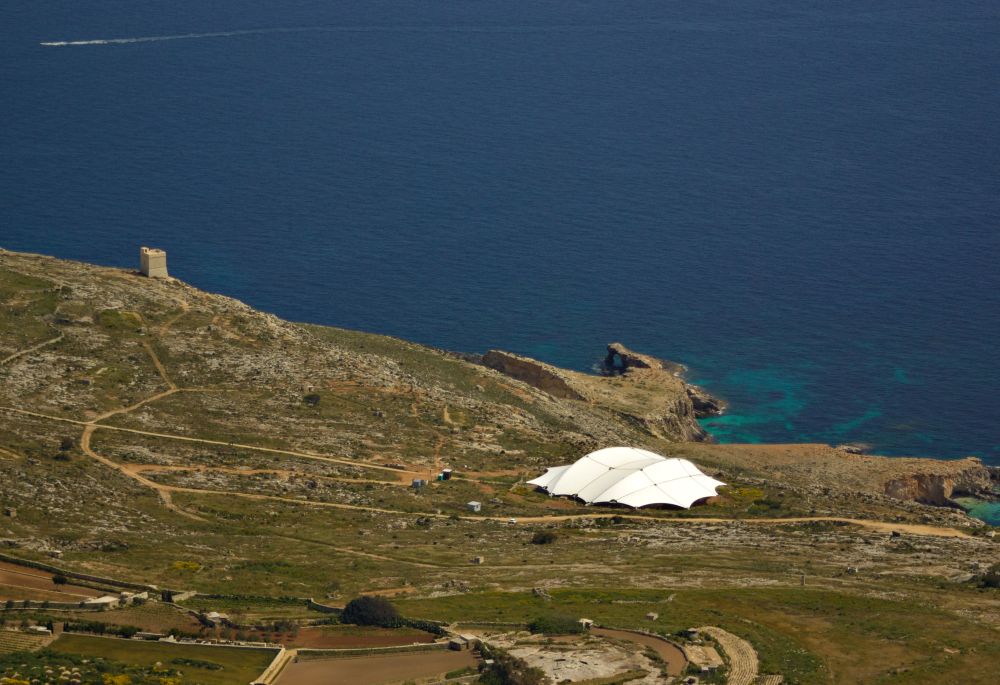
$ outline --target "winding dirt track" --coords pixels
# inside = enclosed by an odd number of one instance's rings
[[[411,512],[249,493],[169,486],[153,482],[136,473],[131,473],[115,462],[95,454],[89,447],[90,437],[96,429],[111,430],[202,444],[219,445],[263,452],[288,455],[340,464],[392,472],[398,475],[414,475],[414,472],[406,472],[389,467],[301,452],[152,432],[97,424],[8,407],[0,407],[4,411],[83,426],[85,438],[81,438],[81,447],[86,443],[88,455],[144,485],[162,493],[179,492],[194,494],[233,496],[251,499],[281,501],[310,506],[379,512],[385,514],[447,518],[451,515],[428,512]],[[622,513],[585,513],[581,514],[530,516],[517,518],[520,523],[555,523],[576,520],[617,518],[666,524],[769,524],[776,525],[815,522],[828,522],[850,524],[885,533],[896,531],[915,535],[941,537],[969,537],[969,533],[959,529],[919,524],[882,522],[874,520],[827,516],[776,518],[726,518],[698,517],[670,518]],[[461,516],[466,521],[508,521],[508,517],[488,516]],[[136,404],[147,404],[152,398]]]
[[[0,407],[2,411],[83,426],[80,444],[81,450],[89,457],[156,492],[166,508],[192,520],[204,522],[206,520],[173,504],[172,493],[213,495],[285,502],[309,506],[382,513],[391,515],[422,516],[433,518],[450,518],[449,514],[404,511],[252,493],[173,486],[158,483],[141,475],[147,471],[181,470],[186,467],[158,467],[120,464],[95,452],[90,443],[96,429],[110,430],[166,439],[236,448],[290,456],[393,473],[397,481],[342,479],[348,482],[366,482],[396,485],[419,473],[356,460],[340,459],[311,453],[174,435],[108,425],[99,423],[109,418],[129,413],[139,408],[179,392],[207,392],[208,388],[180,388],[174,383],[149,340],[141,342],[167,389],[128,406],[106,412],[89,421],[82,421],[9,407]],[[968,537],[969,533],[957,529],[935,526],[835,517],[809,517],[742,519],[704,517],[690,518],[664,518],[633,514],[609,513],[586,513],[520,517],[519,521],[525,523],[554,523],[577,520],[615,518],[669,524],[749,524],[776,525],[815,522],[846,523],[885,533],[896,531],[915,535],[945,537]],[[249,471],[219,467],[192,467],[188,470],[214,471],[245,474],[269,472],[292,474],[289,470]],[[160,336],[166,334],[170,326],[186,314],[189,308],[187,303],[178,301],[180,312],[156,329]],[[0,365],[62,339],[61,332],[58,338],[46,341],[0,360]],[[463,520],[503,522],[510,519],[497,516],[461,516]],[[444,441],[439,435],[434,450],[435,465],[439,464],[439,457]],[[445,408],[444,417],[450,419]],[[475,476],[467,479],[479,481]]]
[[[6,357],[0,360],[0,366],[4,365],[11,361],[20,357],[31,353],[49,345],[54,344],[60,341],[65,337],[60,331],[59,335],[51,339],[46,340],[33,346],[17,352]]]

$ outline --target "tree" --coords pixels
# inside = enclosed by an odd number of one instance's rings
[[[481,675],[479,682],[488,685],[548,685],[551,681],[541,669],[529,666],[525,661],[502,650],[494,648],[489,651],[489,657],[493,662]]]
[[[52,580],[54,584],[59,585],[64,585],[68,583],[68,578],[64,575],[58,574],[53,576]]]
[[[561,614],[547,614],[536,618],[529,625],[529,629],[532,633],[555,634],[571,634],[580,633],[584,630],[582,625],[577,619],[572,616]]]
[[[75,440],[71,437],[62,437],[59,449],[62,451],[67,451],[72,450],[75,446]]]
[[[313,393],[304,396],[303,400],[308,406],[313,407],[317,406],[321,400],[321,395]]]
[[[402,622],[400,615],[394,606],[386,598],[375,596],[361,596],[350,601],[345,607],[341,615],[341,622],[346,623],[387,627],[398,627]]]

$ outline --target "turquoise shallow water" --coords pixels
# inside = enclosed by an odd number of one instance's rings
[[[172,273],[196,286],[234,296],[287,318],[382,332],[441,347],[478,353],[497,346],[577,369],[589,370],[612,340],[689,365],[693,379],[730,401],[730,414],[704,422],[721,441],[864,442],[880,453],[953,458],[973,454],[999,465],[1000,226],[1000,91],[995,85],[1000,55],[1000,5],[991,0],[846,2],[602,0],[415,2],[372,0],[363,3],[152,0],[141,5],[43,0],[0,6],[0,246],[129,267],[142,243],[167,248]],[[54,47],[39,44],[108,38],[138,41]]]
[[[965,509],[968,514],[995,526],[1000,526],[1000,502],[992,502],[979,500],[972,498],[958,498],[956,501]]]

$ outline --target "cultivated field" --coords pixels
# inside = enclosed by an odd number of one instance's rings
[[[17,631],[9,630],[0,630],[0,654],[7,654],[24,651],[32,651],[40,648],[50,640],[47,636],[39,636]]]
[[[470,651],[441,650],[432,652],[353,658],[323,659],[302,659],[287,666],[277,681],[277,685],[377,685],[442,675],[448,672],[477,665],[475,658]]]
[[[288,637],[282,642],[291,648],[344,649],[399,646],[421,643],[432,643],[436,636],[426,632],[407,628],[391,629],[351,626],[321,626],[301,628],[296,635]]]
[[[263,650],[149,642],[64,634],[50,646],[53,651],[93,658],[99,658],[139,666],[153,666],[158,663],[178,668],[184,672],[186,681],[200,683],[204,685],[246,685],[259,675],[274,658],[275,652],[271,650]],[[200,661],[207,666],[199,666]]]
[[[108,593],[88,587],[74,585],[70,583],[60,585],[53,583],[53,574],[29,567],[0,562],[0,600],[12,599],[16,601],[25,599],[64,602],[77,602],[92,597],[99,597]]]

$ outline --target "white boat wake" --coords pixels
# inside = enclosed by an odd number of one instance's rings
[[[249,35],[284,33],[289,33],[331,30],[323,27],[281,27],[218,32],[196,33],[120,38],[62,41],[53,41],[41,42],[40,46],[53,47],[112,45],[153,42],[183,40],[222,38]]]
[[[540,26],[536,25],[516,26],[443,26],[401,25],[399,26],[327,26],[279,27],[213,32],[117,38],[53,41],[46,41],[38,44],[45,47],[67,47],[113,45],[167,41],[224,38],[253,35],[316,32],[339,33],[385,32],[454,33],[529,33],[563,31],[597,30],[630,31],[648,29],[651,25],[640,26],[634,25],[560,25]]]

